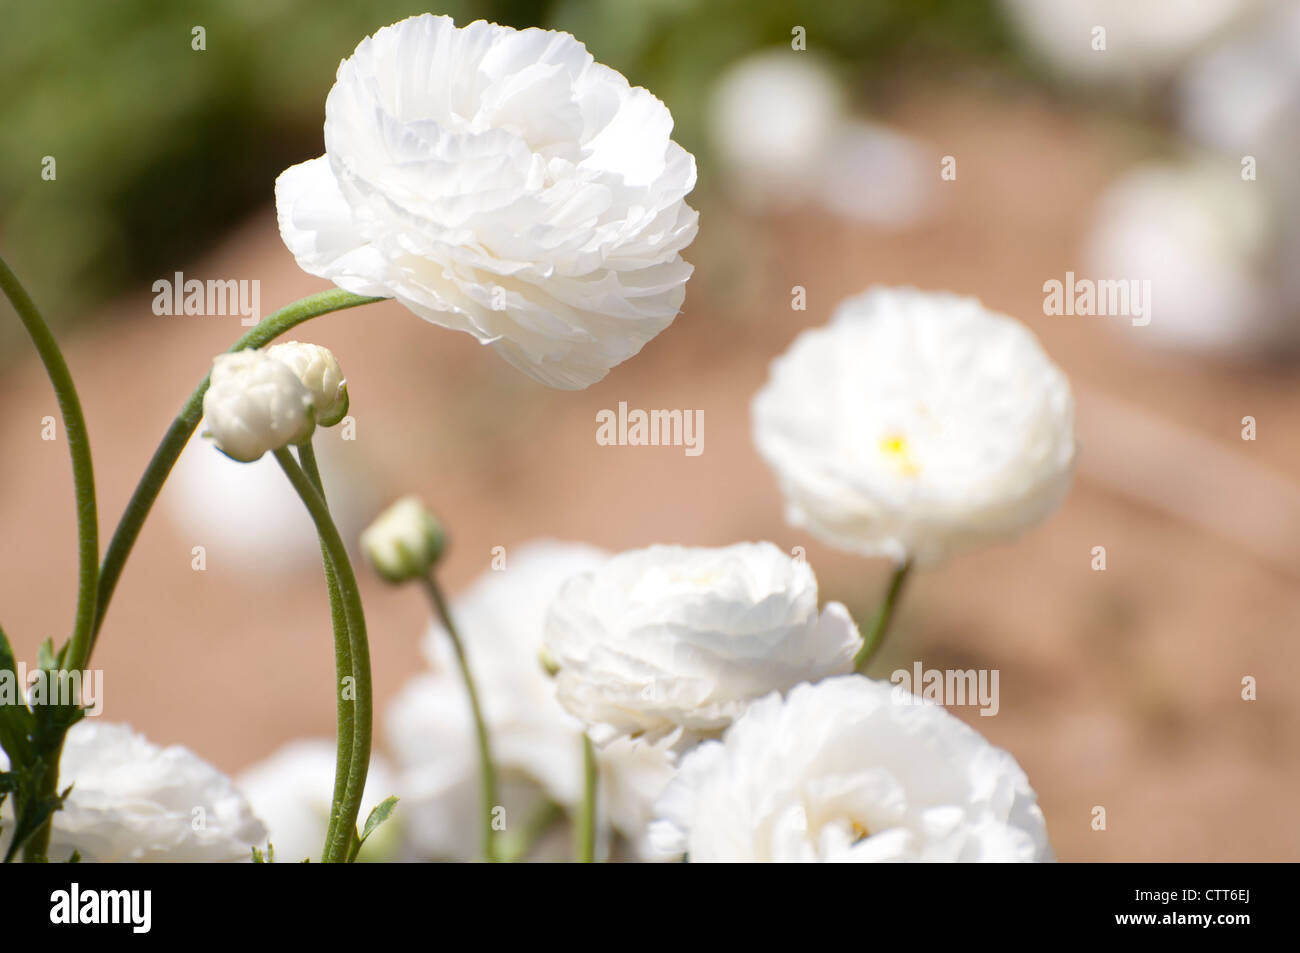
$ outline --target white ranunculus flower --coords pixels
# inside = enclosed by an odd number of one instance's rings
[[[288,743],[240,774],[234,781],[270,830],[256,842],[264,850],[268,843],[274,848],[276,862],[319,861],[324,843],[332,804],[337,748],[332,740],[308,739]],[[404,821],[405,805],[400,803],[394,813],[367,841],[358,858],[363,861],[386,859],[396,849]],[[372,809],[395,791],[391,773],[382,759],[373,758],[369,767],[357,825],[363,825]]]
[[[325,155],[284,171],[276,183],[280,233],[302,268],[354,293],[394,297],[425,320],[471,334],[536,380],[554,387],[578,390],[598,380],[669,325],[679,310],[691,268],[679,255],[696,234],[697,214],[683,202],[695,183],[694,158],[670,140],[673,120],[664,104],[594,58],[569,34],[532,29],[520,31],[480,21],[458,30],[450,18],[421,15],[379,30],[342,63],[326,103]]]
[[[643,736],[651,742],[683,732],[683,740],[721,730],[753,699],[810,679],[849,671],[862,639],[844,606],[832,602],[819,614],[817,581],[807,563],[791,558],[770,543],[743,543],[721,548],[691,548],[661,545],[617,555],[598,569],[567,581],[552,604],[546,623],[546,649],[558,667],[558,697],[563,707],[586,723],[591,739],[602,746],[621,736]]]
[[[262,842],[267,832],[228,777],[182,746],[158,748],[126,725],[84,719],[68,730],[60,762],[59,788],[73,787],[62,808],[54,814],[48,858],[63,863],[77,851],[84,862],[231,862],[251,860],[251,847]],[[12,828],[12,803],[6,800],[4,826],[7,834]],[[0,752],[0,769],[8,769],[7,759]]]
[[[939,707],[925,703],[901,704],[894,697],[895,686],[853,675],[795,687],[784,700],[775,694],[757,702],[729,728],[723,740],[706,742],[683,757],[677,776],[661,798],[650,838],[658,849],[697,862],[1053,861],[1042,811],[1024,773],[1012,756]]]
[[[265,454],[309,439],[315,427],[312,395],[289,366],[257,349],[215,356],[203,405],[206,428],[204,435],[213,439],[219,449],[233,459],[243,462],[253,462]]]
[[[1053,512],[1067,493],[1074,465],[1073,401],[1067,380],[1024,325],[983,308],[976,300],[942,293],[880,288],[842,302],[829,325],[804,332],[772,366],[769,380],[753,399],[753,435],[760,454],[776,474],[786,501],[787,519],[830,544],[857,553],[932,564],[954,551],[1014,537]]]
[[[349,404],[346,380],[336,359],[331,351],[323,346],[295,341],[274,344],[265,350],[267,354],[290,367],[311,394],[318,426],[333,427],[346,415]]]
[[[609,558],[606,552],[583,544],[537,541],[510,548],[504,569],[488,571],[450,605],[476,681],[501,782],[507,833],[517,829],[539,798],[548,798],[572,810],[583,800],[582,725],[563,710],[556,699],[555,681],[545,673],[539,657],[547,608],[560,586],[574,575],[594,569]],[[403,770],[401,786],[408,836],[421,856],[456,859],[475,858],[479,849],[479,764],[473,725],[463,683],[447,633],[435,625],[423,644],[433,670],[412,680],[390,706],[387,718],[389,747]],[[671,775],[672,761],[665,749],[630,742],[600,751],[600,804],[610,823],[644,857],[651,806]],[[558,857],[568,857],[569,844],[560,840]]]

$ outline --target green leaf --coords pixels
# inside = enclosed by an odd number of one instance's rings
[[[69,859],[67,863],[73,864],[80,863],[82,859],[78,850],[74,850]]]
[[[361,833],[355,837],[347,859],[349,863],[354,862],[360,851],[361,847],[371,834],[390,817],[399,800],[398,796],[389,796],[372,810],[368,816]]]
[[[27,707],[23,693],[24,687],[18,683],[17,665],[11,646],[2,628],[0,628],[0,746],[9,757],[11,768],[17,769],[26,765],[31,759],[30,735],[34,729],[34,717]],[[8,693],[12,693],[12,704],[7,703]]]
[[[38,647],[38,663],[42,669],[49,671],[57,669],[57,664],[54,652],[52,638],[47,637]]]
[[[362,841],[369,837],[377,828],[389,818],[399,800],[398,796],[389,796],[371,811],[365,823],[361,836]]]
[[[4,858],[4,863],[10,863],[28,840],[40,830],[45,823],[61,805],[61,797],[48,797],[29,801],[16,821],[13,835]]]

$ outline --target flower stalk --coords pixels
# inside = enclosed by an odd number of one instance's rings
[[[349,858],[369,766],[372,735],[373,701],[367,633],[357,582],[344,544],[322,496],[286,447],[273,452],[276,459],[313,519],[328,563],[332,565],[345,613],[350,655],[351,686],[342,681],[336,687],[340,723],[346,723],[340,735],[340,752],[344,734],[349,728],[352,741],[347,778],[341,799],[331,809],[332,829],[322,855],[322,862],[345,863]],[[336,646],[336,666],[343,667],[343,660]]]
[[[912,560],[905,560],[896,567],[892,575],[884,598],[873,619],[862,646],[854,660],[854,670],[859,673],[863,672],[880,647],[892,621],[902,591],[912,569]]]
[[[479,756],[482,833],[482,851],[485,862],[494,863],[500,859],[493,827],[493,813],[498,803],[498,780],[491,750],[490,737],[475,680],[465,652],[464,645],[453,620],[448,604],[434,574],[431,570],[421,578],[438,617],[450,638],[466,690],[474,722]]]
[[[323,567],[330,606],[335,653],[336,684],[342,685],[346,677],[355,677],[347,612],[331,553],[322,537],[321,546]],[[323,856],[337,836],[351,768],[354,739],[353,720],[349,716],[345,705],[340,702],[337,707],[336,731],[337,747],[335,780]],[[298,446],[299,463],[314,488],[328,508],[328,503],[313,445],[308,441]]]
[[[135,542],[167,478],[202,417],[203,399],[209,384],[206,375],[186,402],[162,439],[131,497],[110,541],[99,568],[98,595],[90,641],[92,651],[118,581]],[[334,288],[305,297],[269,315],[252,328],[230,348],[231,352],[261,347],[298,325],[323,314],[376,302],[385,299],[360,296]]]

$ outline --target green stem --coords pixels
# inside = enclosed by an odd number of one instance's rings
[[[66,431],[72,463],[77,514],[79,549],[79,576],[76,612],[70,647],[65,656],[64,670],[82,670],[88,660],[96,611],[99,565],[97,512],[93,468],[88,433],[74,381],[55,338],[30,297],[6,262],[0,257],[0,287],[8,297],[27,330],[44,364],[57,398]]]
[[[330,554],[322,538],[321,545],[323,565],[330,606],[335,653],[336,681],[340,686],[347,676],[355,677],[346,608],[338,582],[337,574]],[[353,726],[341,702],[338,706],[336,732],[337,742],[335,782],[325,843],[327,847],[336,839],[351,766],[353,743]],[[328,503],[313,446],[310,441],[298,446],[299,461],[305,473],[323,502]]]
[[[437,615],[450,638],[466,689],[475,727],[480,761],[482,821],[482,850],[485,861],[489,863],[498,862],[493,826],[493,813],[498,803],[497,778],[491,751],[490,737],[473,674],[469,665],[462,640],[456,628],[445,598],[432,572],[422,578]]]
[[[368,644],[364,616],[355,576],[345,546],[322,497],[287,448],[275,451],[275,457],[312,517],[322,544],[334,568],[346,611],[352,661],[354,701],[349,712],[346,698],[341,691],[338,697],[340,717],[350,720],[353,742],[348,777],[333,840],[325,846],[321,862],[347,862],[351,841],[354,836],[368,769],[371,749],[373,701]]]
[[[97,510],[93,465],[87,427],[74,381],[57,341],[27,291],[5,261],[0,257],[0,287],[12,304],[33,342],[55,392],[67,437],[72,466],[77,517],[79,570],[77,599],[72,633],[61,657],[60,671],[82,671],[88,662],[92,641],[98,591],[99,560]],[[52,797],[58,790],[59,765],[64,731],[60,732],[45,754],[50,759],[43,772],[37,791],[38,798]],[[46,856],[53,821],[47,821],[23,847],[24,860],[35,861]]]
[[[595,858],[598,772],[594,747],[589,737],[584,732],[583,737],[584,796],[576,831],[576,860],[581,863],[593,863]]]
[[[891,623],[901,593],[912,568],[911,560],[907,560],[896,567],[891,578],[885,597],[876,614],[862,646],[854,660],[855,671],[862,672],[880,647]]]
[[[97,609],[89,643],[92,652],[109,604],[126,561],[149,513],[171,470],[201,419],[203,398],[209,384],[206,375],[173,422],[156,450],[130,499],[109,543],[99,573]],[[384,299],[358,296],[336,288],[305,297],[266,317],[244,335],[230,348],[232,352],[266,345],[280,335],[310,319],[331,312],[375,302]]]
[[[526,860],[540,838],[550,830],[554,824],[564,817],[564,807],[549,798],[542,798],[531,810],[527,816],[521,829],[509,837],[504,848],[500,852],[500,859],[505,862],[520,862]]]

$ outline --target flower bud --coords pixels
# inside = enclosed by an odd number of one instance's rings
[[[215,357],[203,406],[207,429],[203,434],[213,439],[219,449],[233,459],[243,462],[254,462],[266,453],[309,440],[315,426],[312,395],[289,366],[259,351],[247,350]]]
[[[266,349],[267,354],[290,367],[311,394],[316,414],[316,421],[319,426],[330,427],[338,423],[347,413],[349,402],[346,380],[336,359],[330,350],[320,345],[292,341],[274,345]]]
[[[361,540],[363,551],[380,576],[390,583],[401,583],[426,575],[440,557],[444,548],[445,538],[441,525],[416,497],[405,497],[390,506],[362,533]]]

